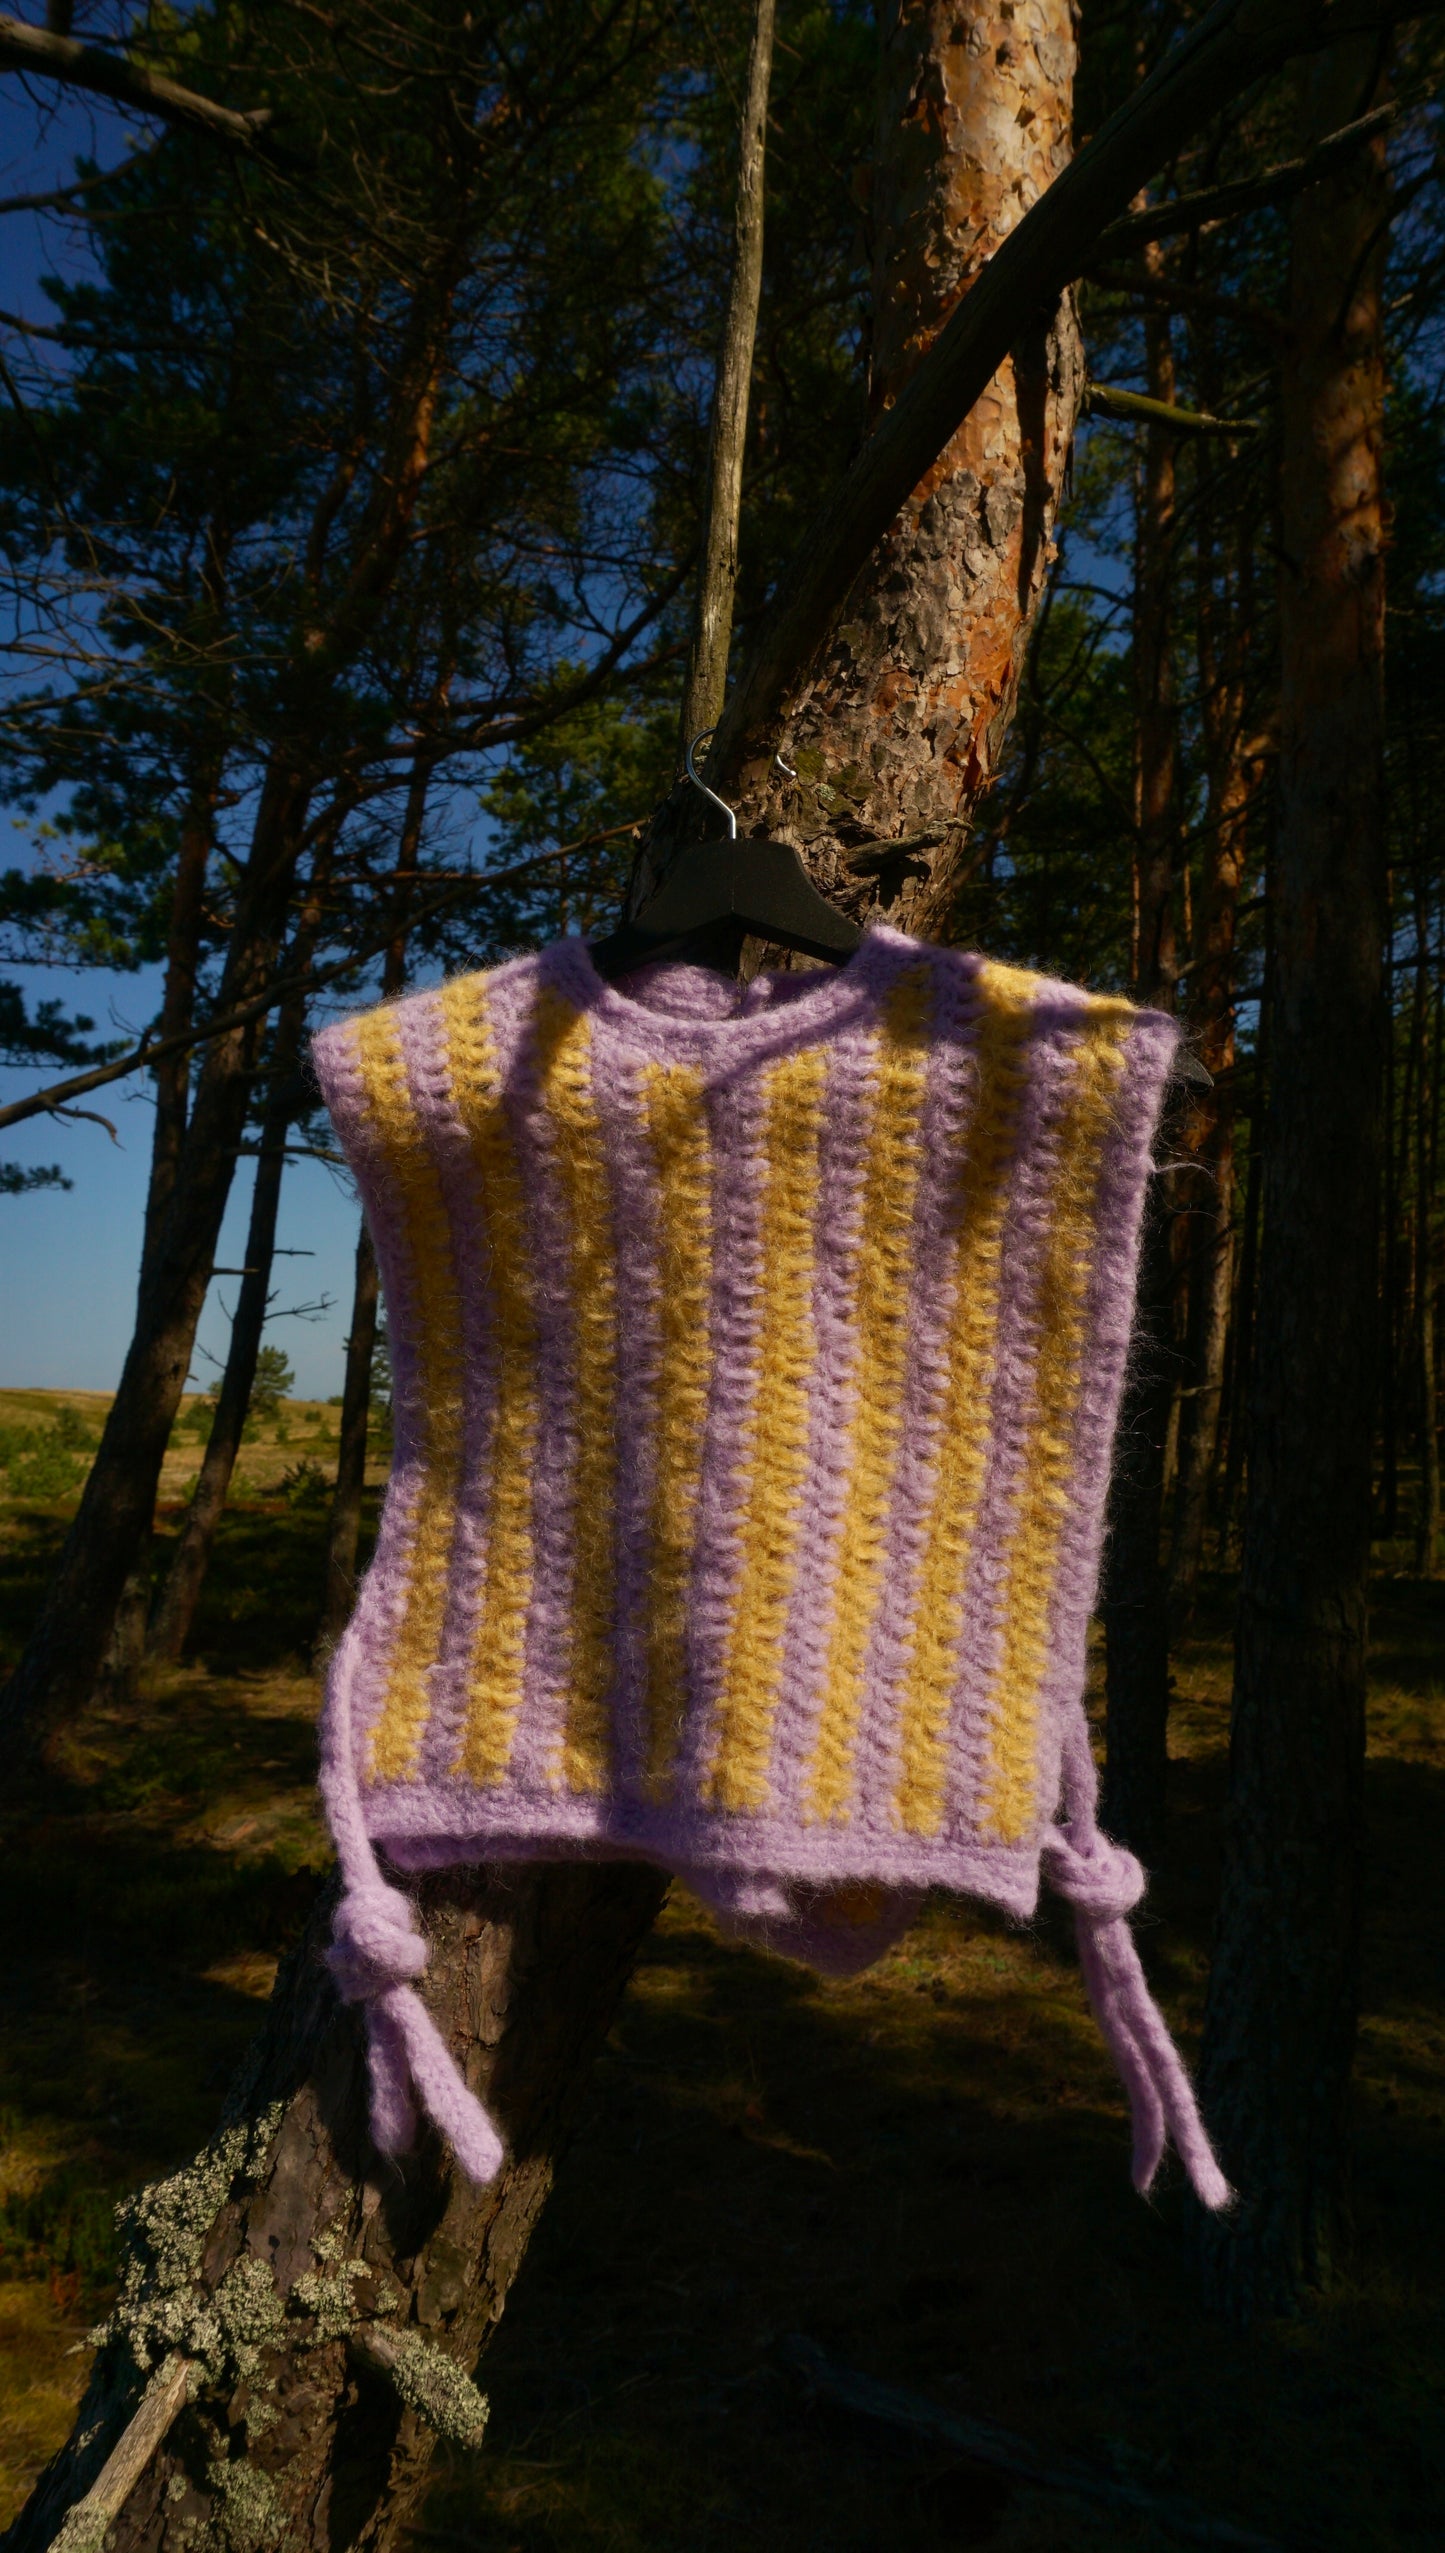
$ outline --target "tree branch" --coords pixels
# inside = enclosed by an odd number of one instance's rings
[[[194,1049],[264,1016],[294,992],[315,993],[384,952],[394,934],[394,923],[384,935],[325,968],[280,977],[250,1001],[205,1024],[167,1038],[142,1042],[114,1061],[0,1107],[0,1128],[43,1114],[81,1115],[68,1104],[96,1088],[181,1052]],[[543,866],[634,830],[638,820],[631,819],[535,854],[503,871],[467,876],[408,917],[410,931],[448,911],[471,894],[490,891]]]
[[[84,90],[243,151],[278,156],[267,130],[273,118],[269,107],[240,112],[225,107],[145,67],[77,39],[37,29],[7,15],[0,15],[0,70],[20,71]]]
[[[1259,419],[1221,418],[1207,412],[1191,410],[1146,395],[1091,380],[1086,385],[1082,399],[1085,410],[1105,413],[1123,420],[1163,426],[1170,431],[1188,433],[1254,433],[1262,430]]]
[[[1214,292],[1182,282],[1176,276],[1153,277],[1141,267],[1131,272],[1091,263],[1086,270],[1088,282],[1101,291],[1127,297],[1153,307],[1214,317],[1264,338],[1277,352],[1288,339],[1288,322],[1281,313],[1247,297]]]
[[[100,2543],[110,2522],[119,2515],[139,2479],[187,2401],[193,2370],[191,2361],[173,2352],[150,2378],[136,2410],[90,2489],[73,2505],[55,2540],[53,2553],[84,2553],[84,2548]]]
[[[1390,0],[1216,0],[1216,5],[1172,50],[1042,195],[979,274],[897,400],[865,443],[842,486],[797,553],[722,720],[708,760],[714,775],[766,744],[769,726],[788,691],[801,679],[840,611],[854,578],[982,393],[1035,311],[1047,311],[1096,254],[1099,236],[1171,157],[1244,92],[1298,54],[1318,51],[1355,34],[1378,33],[1398,19],[1436,13],[1443,0],[1424,8]]]
[[[1109,224],[1095,243],[1095,255],[1110,256],[1149,242],[1286,200],[1321,178],[1365,142],[1398,120],[1399,103],[1391,100],[1328,137],[1307,154],[1264,170],[1258,177],[1187,194],[1166,203],[1146,207]]]
[[[0,216],[21,212],[57,209],[91,193],[112,182],[116,177],[127,174],[143,161],[137,158],[120,162],[116,166],[50,191],[22,194],[0,200]]]

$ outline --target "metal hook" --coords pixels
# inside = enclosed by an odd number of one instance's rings
[[[774,758],[776,768],[789,779],[796,780],[797,776],[796,769],[785,762],[780,751],[776,751]]]
[[[725,814],[727,819],[729,839],[737,839],[737,822],[734,810],[698,776],[693,757],[696,748],[716,733],[716,726],[698,732],[685,747],[684,759],[687,775],[697,789]]]

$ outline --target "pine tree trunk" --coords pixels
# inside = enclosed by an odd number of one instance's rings
[[[370,1417],[371,1381],[378,1318],[379,1276],[371,1235],[363,1216],[358,1229],[351,1319],[348,1330],[336,1478],[329,1519],[320,1638],[321,1651],[328,1651],[341,1636],[357,1596],[356,1578]]]
[[[1154,1178],[1146,1204],[1134,1334],[1114,1456],[1100,1606],[1105,1635],[1106,1755],[1099,1810],[1105,1831],[1137,1854],[1148,1868],[1157,1860],[1162,1844],[1166,1804],[1169,1698],[1169,1632],[1165,1580],[1160,1558],[1166,1447],[1178,1374],[1171,1319],[1174,1280],[1169,1224],[1161,1180]]]
[[[1083,382],[1082,345],[1071,298],[1049,315],[1021,314],[1019,342],[857,577],[817,662],[800,674],[778,738],[791,780],[768,757],[748,761],[720,784],[747,806],[752,827],[796,844],[822,889],[861,920],[873,913],[923,937],[946,929],[965,862],[970,817],[996,770],[1053,552],[1052,535]],[[1076,46],[1071,0],[1041,0],[1025,14],[1000,0],[961,13],[945,0],[910,0],[883,15],[879,138],[869,215],[875,241],[870,405],[875,416],[892,402],[985,262],[1068,159]],[[858,846],[897,841],[893,859]]]
[[[1211,508],[1201,491],[1200,584],[1198,603],[1201,715],[1208,794],[1203,868],[1196,917],[1188,1015],[1201,1060],[1215,1081],[1213,1091],[1190,1090],[1176,1129],[1176,1192],[1180,1208],[1188,1305],[1177,1483],[1169,1574],[1169,1611],[1176,1626],[1186,1623],[1192,1611],[1203,1554],[1222,1413],[1226,1346],[1234,1279],[1235,1011],[1234,965],[1238,899],[1248,851],[1250,801],[1258,766],[1244,739],[1245,675],[1251,624],[1251,524],[1237,524],[1237,569],[1220,594],[1214,583]]]
[[[1419,1345],[1422,1475],[1421,1498],[1416,1547],[1416,1566],[1422,1577],[1433,1578],[1437,1572],[1441,1527],[1441,1469],[1439,1436],[1436,1340],[1438,1313],[1438,1281],[1429,1262],[1430,1228],[1427,1214],[1424,1221],[1426,1264],[1421,1276]]]
[[[1386,884],[1390,899],[1385,964],[1387,1049],[1384,1083],[1384,1175],[1380,1270],[1380,1435],[1379,1532],[1384,1539],[1393,1541],[1399,1526],[1399,1422],[1397,1380],[1399,1205],[1395,1167],[1396,1049],[1396,969],[1393,879]]]
[[[1180,1367],[1175,1344],[1171,1196],[1163,1174],[1152,1179],[1146,1205],[1134,1343],[1121,1409],[1112,1481],[1101,1608],[1105,1634],[1107,1756],[1101,1812],[1107,1830],[1150,1865],[1161,1849],[1166,1799],[1170,1661],[1167,1592],[1160,1551],[1168,1442]],[[1178,969],[1174,907],[1178,840],[1172,614],[1176,486],[1174,435],[1157,425],[1145,437],[1138,503],[1133,621],[1138,827],[1134,997],[1155,1007],[1174,1010]],[[1173,404],[1176,378],[1167,319],[1156,314],[1145,325],[1149,395]]]
[[[261,1122],[256,1170],[240,1286],[220,1392],[201,1468],[150,1628],[148,1654],[158,1662],[175,1662],[182,1654],[202,1592],[248,1414],[269,1301],[287,1138],[299,1099],[295,1067],[303,1016],[300,1005],[287,1005],[271,1054],[272,1091]]]
[[[1386,851],[1383,760],[1382,248],[1387,202],[1383,150],[1377,144],[1299,197],[1291,227],[1291,344],[1282,364],[1281,744],[1275,972],[1266,1170],[1223,1894],[1206,2014],[1201,2083],[1204,2107],[1241,2200],[1236,2212],[1199,2228],[1206,2296],[1238,2317],[1296,2308],[1304,2289],[1327,2280],[1346,2225],[1349,2091],[1357,2012],[1363,1822],[1364,1716],[1384,1031],[1382,996]],[[1307,133],[1317,137],[1365,105],[1377,56],[1358,43],[1324,54],[1300,79]]]
[[[1231,1382],[1228,1386],[1228,1420],[1215,1565],[1224,1569],[1236,1523],[1248,1429],[1248,1387],[1254,1379],[1254,1314],[1259,1297],[1259,1228],[1264,1200],[1264,1122],[1269,1111],[1269,1037],[1274,1011],[1274,903],[1270,871],[1264,899],[1264,981],[1259,989],[1259,1024],[1254,1035],[1254,1097],[1248,1110],[1248,1167],[1243,1185],[1243,1230],[1238,1241],[1238,1268],[1228,1344]]]
[[[1415,1321],[1414,1354],[1421,1478],[1415,1542],[1416,1569],[1424,1578],[1434,1576],[1441,1523],[1441,1484],[1436,1375],[1436,1285],[1433,1254],[1433,1130],[1438,1102],[1434,1083],[1439,1057],[1434,1054],[1436,1023],[1430,965],[1429,906],[1423,867],[1425,846],[1417,831],[1412,882],[1413,924],[1416,954],[1414,1037],[1416,1057],[1413,1139],[1415,1200],[1414,1273]]]
[[[347,1336],[336,1480],[330,1509],[317,1656],[325,1657],[343,1633],[357,1594],[357,1564],[371,1412],[371,1384],[379,1313],[379,1274],[371,1237],[363,1215],[358,1230],[351,1320]],[[431,767],[419,756],[411,772],[394,877],[398,921],[384,955],[381,990],[386,999],[402,991],[406,969],[406,912],[420,854]],[[451,678],[444,674],[438,691],[444,700]]]
[[[210,650],[223,670],[206,674],[199,689],[203,726],[191,749],[192,768],[180,826],[167,939],[166,966],[158,1033],[163,1039],[184,1033],[192,1025],[205,910],[206,883],[215,839],[216,811],[225,759],[226,704],[231,682],[224,622],[230,539],[224,523],[212,518],[203,537],[197,623],[191,635],[199,656]],[[192,1055],[184,1050],[162,1059],[154,1069],[155,1118],[141,1262],[141,1282],[168,1211],[184,1143],[191,1089]]]
[[[213,843],[215,804],[220,768],[215,760],[191,791],[181,823],[167,944],[165,983],[157,1032],[162,1039],[184,1033],[192,1024],[207,871]],[[165,1058],[155,1067],[155,1117],[141,1264],[142,1282],[170,1203],[185,1136],[190,1091],[191,1057],[185,1050]]]
[[[12,1758],[40,1753],[91,1698],[124,1591],[150,1534],[161,1467],[185,1386],[245,1119],[257,1036],[253,1026],[217,1039],[207,1048],[169,1205],[144,1276],[134,1335],[82,1499],[22,1658],[0,1702],[0,1738]],[[274,966],[296,861],[308,784],[278,759],[267,778],[217,1004],[227,1010],[259,990]]]
[[[289,998],[278,1011],[269,1059],[269,1094],[263,1111],[242,1276],[221,1390],[199,1475],[150,1630],[149,1653],[156,1661],[175,1662],[183,1651],[200,1598],[248,1414],[269,1303],[287,1139],[302,1096],[297,1070],[306,1017],[305,997]],[[284,960],[286,973],[303,972],[313,958],[341,808],[339,801],[316,852],[303,911]]]

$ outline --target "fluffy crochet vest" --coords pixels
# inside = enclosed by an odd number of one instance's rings
[[[771,1946],[841,1972],[877,1956],[936,1885],[1030,1916],[1043,1873],[1077,1907],[1085,1979],[1134,2103],[1136,2179],[1148,2185],[1169,2129],[1205,2199],[1227,2195],[1123,1919],[1144,1887],[1138,1863],[1100,1836],[1082,1689],[1113,1431],[1124,1370],[1149,1149],[1176,1038],[1168,1019],[878,928],[840,971],[759,977],[745,991],[706,970],[663,965],[609,987],[577,939],[337,1025],[316,1040],[318,1076],[369,1215],[385,1292],[395,1391],[395,1456],[375,1558],[332,1668],[323,1734],[323,1788],[346,1882],[332,1966],[369,2018],[375,2135],[387,2151],[409,2142],[419,2098],[477,2180],[495,2173],[503,2148],[414,1991],[426,1954],[406,1897],[380,1871],[497,1857],[643,1856],[681,1874],[728,1924]]]

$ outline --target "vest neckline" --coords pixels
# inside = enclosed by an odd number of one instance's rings
[[[720,1016],[667,1006],[655,996],[663,989],[656,980],[674,969],[659,965],[653,980],[654,1000],[644,1001],[601,976],[586,944],[578,935],[567,935],[541,952],[536,963],[544,979],[591,1015],[595,1029],[653,1054],[713,1062],[734,1061],[814,1044],[872,1011],[882,980],[893,974],[901,955],[927,955],[926,946],[883,924],[871,924],[858,947],[842,965],[798,978],[800,990],[774,991],[791,980],[784,974],[757,978],[742,991],[739,1007]],[[707,971],[678,965],[676,975],[695,979]]]

